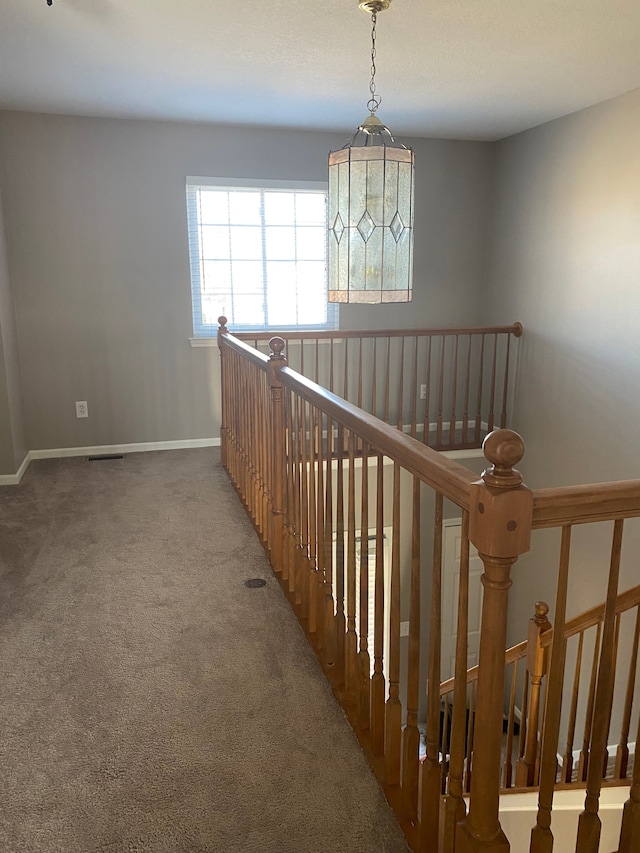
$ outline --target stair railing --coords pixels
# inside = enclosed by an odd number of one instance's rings
[[[497,427],[506,428],[517,357],[517,341],[522,333],[522,325],[456,328],[312,331],[282,333],[289,367],[387,423],[392,423],[435,449],[442,450],[478,448],[486,434]],[[233,335],[268,356],[271,333],[239,332]]]
[[[607,559],[609,579],[595,685],[593,721],[590,727],[586,802],[575,850],[592,853],[598,850],[598,800],[611,711],[615,649],[615,617],[624,518],[640,517],[640,481],[530,492],[516,468],[524,450],[521,438],[509,430],[495,430],[483,443],[488,465],[481,478],[416,440],[417,428],[406,435],[291,369],[284,357],[284,340],[274,337],[269,358],[221,328],[219,337],[222,371],[222,457],[280,580],[414,850],[454,853],[502,853],[510,848],[499,821],[505,681],[504,662],[512,565],[529,549],[532,531],[556,526],[561,532],[558,581],[540,757],[540,806],[530,850],[551,850],[550,826],[565,665],[565,624],[572,528],[587,522],[613,524],[613,538]],[[443,522],[452,513],[461,515],[460,576],[457,601],[456,681],[447,750],[442,749],[441,660]],[[469,542],[476,546],[484,567],[479,659],[473,714],[469,713],[466,681],[469,626]],[[622,835],[638,842],[638,781],[635,777]],[[474,724],[474,745],[468,796],[464,786],[465,744],[470,718]],[[426,756],[420,755],[420,720],[426,720]]]

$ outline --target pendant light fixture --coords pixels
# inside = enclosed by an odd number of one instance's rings
[[[408,302],[412,297],[414,152],[395,140],[391,132],[376,115],[381,99],[375,92],[377,14],[389,7],[391,0],[362,0],[358,6],[372,15],[370,96],[367,106],[370,113],[344,147],[329,154],[328,228],[329,302],[374,304]]]

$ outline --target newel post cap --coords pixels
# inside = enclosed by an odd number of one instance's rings
[[[491,557],[514,558],[530,549],[533,502],[532,493],[523,483],[523,476],[513,466],[521,460],[524,454],[524,442],[518,434],[511,430],[500,429],[488,434],[483,443],[483,452],[491,465],[483,471],[481,480],[471,485],[470,504],[470,540],[481,554]]]
[[[269,340],[270,358],[273,361],[282,361],[286,360],[286,356],[284,355],[285,343],[283,339],[279,336],[275,336]]]

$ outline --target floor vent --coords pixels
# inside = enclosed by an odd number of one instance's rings
[[[101,461],[105,461],[120,460],[125,458],[124,454],[105,454],[101,455],[87,456],[87,462]]]

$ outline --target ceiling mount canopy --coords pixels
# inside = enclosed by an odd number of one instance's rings
[[[392,0],[362,0],[358,6],[372,15],[370,97],[367,103],[369,113],[343,148],[331,152],[329,158],[329,198],[328,202],[329,254],[329,302],[371,304],[409,302],[412,297],[413,223],[414,153],[396,140],[376,114],[382,100],[375,91],[377,13],[388,8]]]

